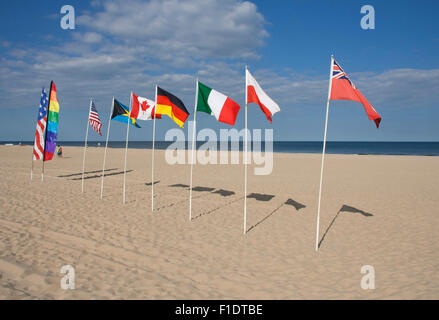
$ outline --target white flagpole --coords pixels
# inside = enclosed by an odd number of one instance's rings
[[[332,82],[333,66],[334,62],[334,58],[331,54],[331,58],[330,77],[329,82],[328,97],[326,111],[326,115],[323,146],[321,166],[320,181],[319,191],[318,206],[317,220],[316,229],[316,235],[315,250],[318,251],[319,243],[319,225],[320,215],[321,203],[322,183],[323,177],[324,163],[326,144],[328,118],[330,101]]]
[[[123,189],[123,204],[127,203],[126,202],[126,176],[127,156],[128,142],[129,134],[129,130],[131,117],[132,101],[132,91],[130,94],[130,98],[128,116],[127,126],[126,135],[126,146],[125,155],[124,170]]]
[[[245,97],[245,139],[244,154],[245,174],[245,178],[244,185],[245,183],[244,192],[244,234],[248,233],[247,232],[247,226],[246,228],[247,220],[247,203],[246,205],[247,199],[247,155],[248,149],[247,151],[248,144],[247,123],[247,71],[247,65],[245,68],[246,72]]]
[[[106,158],[108,145],[109,133],[110,133],[111,119],[114,108],[114,98],[113,96],[111,111],[109,117],[107,132],[106,142],[104,154],[103,168],[102,172],[101,189],[101,193],[100,197],[102,200],[103,196],[104,180],[105,172]]]
[[[43,159],[42,162],[43,160],[42,165],[42,174],[41,181],[44,182],[44,171],[45,161],[44,159],[45,155],[43,155]]]
[[[152,211],[154,211],[154,162],[155,142],[155,129],[156,121],[157,101],[157,86],[156,84],[155,91],[155,104],[154,111],[153,128],[153,132],[152,151],[152,177],[151,181],[152,193]]]
[[[91,109],[92,103],[92,97],[90,100],[89,112],[87,120],[87,124],[84,147],[83,159],[83,163],[82,182],[82,193],[84,193],[84,181],[85,169],[85,165],[86,153],[88,136],[89,126],[89,122]]]
[[[34,158],[33,151],[32,153],[32,158],[31,173],[31,180],[33,180],[33,173],[34,161],[33,156]],[[35,146],[31,147],[34,148],[35,148]]]
[[[194,116],[193,134],[192,145],[191,167],[190,176],[190,194],[189,213],[189,219],[191,222],[192,218],[192,191],[193,171],[194,157],[196,146],[196,121],[198,94],[198,77],[196,80],[196,93],[195,97]]]

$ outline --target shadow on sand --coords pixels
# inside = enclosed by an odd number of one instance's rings
[[[243,196],[236,199],[230,201],[220,206],[206,212],[200,214],[196,216],[192,217],[192,220],[194,220],[206,215],[209,215],[220,209],[221,209],[238,201],[244,199],[244,197]]]
[[[123,174],[124,174],[124,171],[119,171],[121,172],[116,172],[105,174],[105,177],[118,175]],[[102,177],[102,174],[98,174],[100,175],[88,176],[84,177],[84,180],[98,178]],[[79,178],[73,178],[69,180],[74,180],[74,181],[78,180],[82,180],[82,177],[77,177]],[[126,173],[128,173],[133,171],[135,170],[127,170]]]
[[[289,205],[294,206],[297,211],[298,211],[301,209],[306,207],[306,206],[293,200],[294,199],[289,198],[286,202],[282,204],[271,212],[261,220],[255,224],[248,228],[247,232],[251,231],[253,229],[265,221],[273,215],[282,207],[285,205]],[[261,200],[264,201],[269,201],[267,200]]]
[[[256,193],[252,193],[247,196],[248,199],[253,198],[257,200],[258,201],[262,201],[266,202],[271,200],[271,199],[275,197],[274,195],[262,194]]]
[[[331,229],[341,212],[358,213],[365,217],[370,217],[374,215],[370,213],[369,213],[351,206],[346,205],[342,205],[342,206],[333,219],[326,230],[321,239],[318,245],[318,248],[320,248],[329,230]]]
[[[60,175],[56,177],[63,178],[67,178],[75,176],[79,176],[80,174],[82,177],[82,172],[78,173],[77,173],[65,175]],[[97,171],[92,171],[84,172],[84,174],[100,173],[103,171],[101,170],[95,170]],[[117,170],[119,168],[114,168],[112,169],[107,169],[106,168],[105,173],[111,171]]]

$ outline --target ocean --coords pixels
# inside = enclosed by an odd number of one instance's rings
[[[326,152],[330,154],[346,154],[369,155],[406,155],[429,156],[439,156],[439,142],[342,142],[328,141],[326,148]],[[322,141],[278,141],[273,143],[273,151],[283,153],[322,153]],[[129,141],[129,148],[148,149],[152,148],[152,141]],[[84,141],[61,141],[57,144],[64,146],[84,146]],[[109,141],[109,147],[116,148],[125,148],[125,141]],[[162,141],[156,141],[155,146],[158,149],[165,149],[174,142]],[[101,147],[105,147],[105,142],[89,141],[88,145],[95,148],[99,143]],[[18,145],[20,141],[0,141],[1,145],[9,144]],[[32,141],[23,141],[22,144],[27,145],[33,145]],[[186,142],[185,147],[190,148],[192,143]],[[198,141],[197,148],[206,142]],[[243,145],[241,140],[240,145],[240,150],[242,150]],[[264,143],[262,143],[262,152],[264,149]]]

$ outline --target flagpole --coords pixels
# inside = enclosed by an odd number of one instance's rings
[[[191,222],[192,218],[192,191],[193,173],[194,155],[196,147],[196,121],[198,94],[198,77],[196,80],[196,93],[195,97],[194,116],[193,134],[192,145],[191,168],[190,175],[190,194],[189,213],[189,219]]]
[[[32,152],[32,157],[31,172],[31,180],[33,180],[33,171],[34,163],[32,162],[34,162],[33,158],[34,156]]]
[[[157,84],[155,87],[155,104],[154,111],[153,128],[153,132],[152,151],[152,177],[151,181],[152,193],[152,203],[151,201],[152,207],[151,206],[153,212],[154,210],[154,162],[155,142],[155,131],[156,121],[157,101]]]
[[[92,98],[90,98],[89,115],[88,113],[87,124],[85,139],[84,148],[83,159],[83,163],[82,182],[82,193],[84,193],[84,183],[85,165],[86,154],[88,135],[89,127],[90,111],[91,113]]]
[[[45,153],[47,142],[46,144],[46,139],[48,127],[49,117],[50,106],[51,98],[52,87],[53,81],[51,81],[49,93],[49,97],[48,101],[46,119],[46,126],[44,136],[44,141],[43,156],[42,161],[43,159],[42,168],[42,180],[40,181],[44,182],[44,177],[45,159]]]
[[[36,136],[34,139],[34,145],[32,149],[32,156],[31,171],[31,180],[33,180],[33,176],[34,162],[34,156],[33,151],[34,153],[35,144]],[[37,121],[37,127],[38,125],[38,119]],[[44,91],[44,88],[43,89]]]
[[[105,169],[107,152],[109,135],[111,123],[111,119],[114,108],[114,97],[113,97],[111,109],[109,117],[107,132],[106,142],[104,154],[103,168],[102,172],[101,187],[101,193],[100,197],[102,200],[103,196],[104,180],[105,173]]]
[[[44,154],[43,156],[42,171],[42,175],[41,182],[44,182],[44,165],[45,163],[44,158]]]
[[[246,234],[247,230],[247,226],[246,228],[247,222],[247,161],[248,144],[247,123],[247,99],[248,101],[247,92],[247,65],[245,68],[246,72],[245,97],[245,136],[244,157],[245,177],[244,186],[244,234]]]
[[[319,223],[320,217],[321,201],[322,185],[324,165],[325,154],[327,133],[328,119],[330,100],[332,84],[332,82],[333,66],[334,58],[331,54],[331,58],[330,77],[329,82],[328,95],[326,111],[325,128],[324,133],[324,137],[322,155],[321,167],[320,178],[319,193],[318,204],[318,208],[316,228],[316,235],[315,250],[318,251],[319,245]]]
[[[131,107],[132,101],[132,91],[130,94],[130,98],[129,109],[127,125],[126,136],[126,147],[125,154],[124,171],[123,190],[123,204],[127,203],[126,202],[126,176],[127,156],[128,142],[129,134],[129,130],[131,117],[131,113],[132,105]]]

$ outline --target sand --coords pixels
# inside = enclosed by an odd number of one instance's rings
[[[439,299],[438,193],[439,161],[437,157],[407,156],[327,155],[320,227],[320,252],[314,250],[318,190],[321,156],[316,154],[275,154],[274,170],[270,176],[255,176],[249,165],[248,193],[260,194],[248,199],[248,233],[243,235],[243,165],[198,165],[194,167],[193,221],[189,221],[188,189],[178,184],[189,184],[190,165],[167,165],[163,151],[156,151],[155,212],[151,211],[151,150],[130,149],[128,154],[127,203],[122,205],[123,161],[124,149],[109,149],[107,166],[109,175],[105,180],[104,200],[100,199],[100,173],[87,173],[85,183],[85,193],[81,194],[82,148],[64,146],[64,158],[46,163],[44,184],[41,180],[41,162],[36,162],[34,180],[30,180],[31,146],[0,146],[1,193],[0,198],[0,299]],[[102,169],[103,148],[90,147],[88,151],[86,171],[97,171]],[[62,265],[72,265],[75,270],[75,290],[63,290],[60,286]],[[359,284],[363,276],[360,272],[363,265],[372,265],[375,271],[375,289],[363,290]]]

